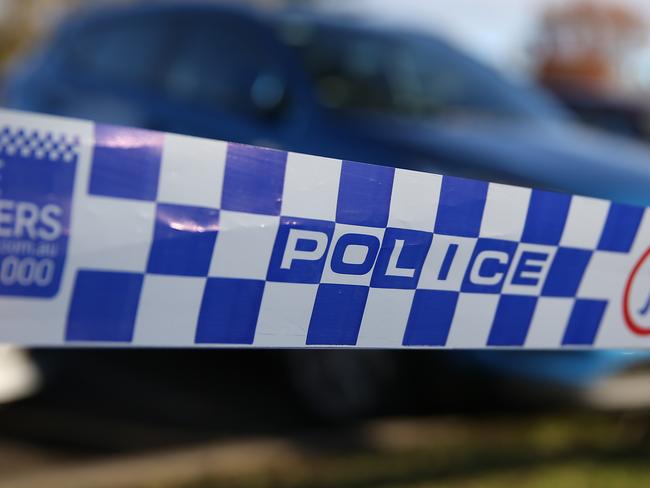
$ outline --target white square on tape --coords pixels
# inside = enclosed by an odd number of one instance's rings
[[[448,337],[447,344],[448,347],[480,348],[485,348],[490,333],[500,295],[494,294],[480,294],[460,293]]]
[[[436,217],[442,179],[441,175],[423,173],[400,169],[396,169],[394,175],[388,226],[393,227],[431,232],[434,228]]]
[[[209,276],[218,277],[256,279],[265,280],[267,273],[272,251],[279,225],[279,217],[228,211],[221,210],[219,216],[219,229],[210,266]]]
[[[305,347],[306,339],[317,291],[319,285],[304,284],[267,282],[265,287],[257,323],[254,342],[254,346],[271,347]]]
[[[525,343],[525,348],[556,348],[560,346],[575,302],[574,298],[540,297],[537,302]]]
[[[287,160],[281,210],[282,215],[296,217],[334,221],[336,217],[336,212],[341,168],[342,164],[340,160],[302,154],[289,153]]]
[[[67,268],[73,267],[138,272],[145,272],[152,239],[155,219],[155,203],[93,196],[86,196],[75,201],[72,217],[72,229],[70,233],[69,255]]]
[[[60,344],[64,341],[67,315],[72,294],[73,284],[77,273],[68,267],[64,273],[60,289],[57,295],[51,299],[43,300],[26,299],[22,297],[0,296],[0,310],[2,310],[2,322],[3,326],[0,330],[0,340],[4,343],[11,343],[17,345],[35,346]]]
[[[484,211],[481,223],[480,237],[517,241],[521,239],[527,215],[531,189],[494,183],[489,183]]]
[[[163,150],[158,197],[159,202],[215,208],[220,208],[227,147],[227,143],[199,138],[172,134],[166,134]]]
[[[175,346],[180,347],[193,345],[198,317],[205,285],[206,279],[191,277],[155,275],[146,275],[143,284],[135,327],[133,343],[138,345],[157,346]]]
[[[650,348],[650,336],[637,334],[626,324],[623,312],[623,304],[622,295],[609,301],[594,340],[593,346],[597,348],[619,348],[646,349]]]
[[[357,346],[368,347],[401,347],[410,312],[415,290],[388,289],[370,288],[368,294],[364,313],[357,341]]]
[[[583,276],[577,295],[578,298],[609,299],[623,295],[627,278],[629,273],[624,270],[632,270],[634,263],[634,257],[624,253],[601,251],[595,251],[592,255]]]
[[[590,249],[596,249],[608,214],[610,203],[607,201],[581,196],[573,196],[562,236],[560,246]]]

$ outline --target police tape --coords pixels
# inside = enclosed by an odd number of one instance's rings
[[[643,208],[591,198],[339,160],[164,133],[95,124],[91,122],[2,110],[0,114],[0,341],[24,345],[127,344],[142,346],[371,347],[395,348],[414,347],[482,348],[650,347],[650,216]]]

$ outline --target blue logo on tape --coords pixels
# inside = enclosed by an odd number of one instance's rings
[[[60,134],[24,130],[19,128],[0,127],[0,295],[52,297],[58,292],[67,250],[72,196],[79,145],[79,139]]]

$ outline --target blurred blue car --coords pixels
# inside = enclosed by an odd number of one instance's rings
[[[86,12],[66,21],[43,47],[15,68],[7,83],[4,102],[8,107],[240,142],[411,169],[522,184],[650,206],[650,149],[643,145],[581,127],[549,97],[535,89],[514,84],[437,38],[374,25],[356,19],[326,18],[302,12],[264,13],[227,6],[181,2],[105,8]],[[649,360],[649,355],[612,352],[535,353],[467,352],[454,354],[455,362],[510,376],[574,390],[589,391],[605,378],[609,380]],[[302,356],[298,382],[315,407],[337,414],[367,408],[381,392],[381,375],[373,373],[375,366],[339,367],[335,359],[341,352],[331,351],[318,362]],[[336,384],[338,401],[363,382],[367,398],[351,393],[348,406],[327,406],[325,383]],[[627,400],[619,394],[619,406],[625,406]],[[628,403],[642,403],[637,396]]]

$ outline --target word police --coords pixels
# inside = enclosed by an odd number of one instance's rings
[[[509,293],[529,295],[538,295],[551,268],[556,251],[555,247],[483,238],[476,239],[435,234],[419,231],[393,228],[383,229],[364,228],[362,234],[357,227],[310,220],[284,219],[276,237],[267,279],[274,281],[301,283],[335,283],[390,288],[419,288],[484,293]]]

